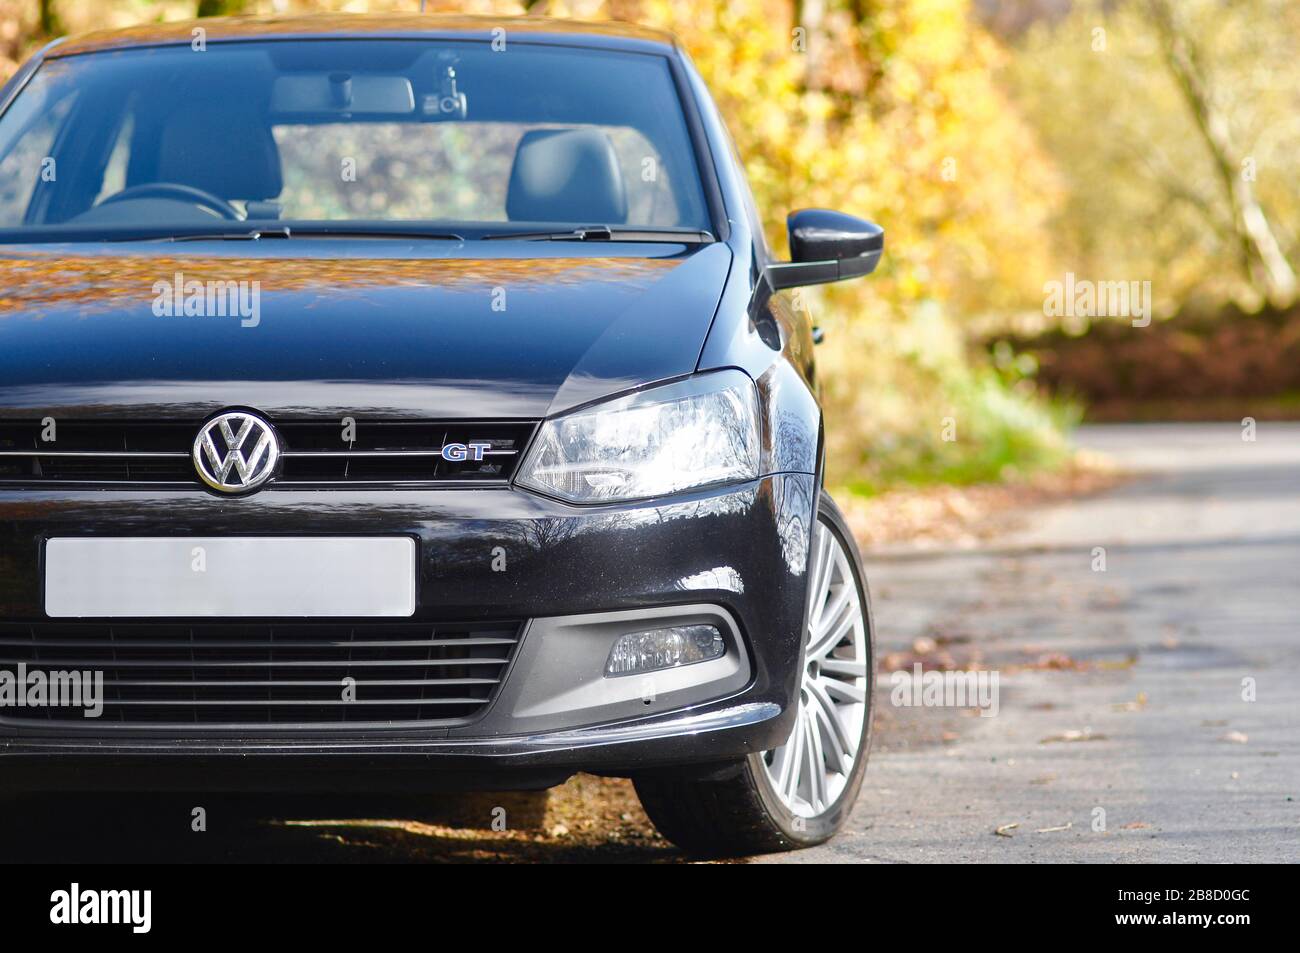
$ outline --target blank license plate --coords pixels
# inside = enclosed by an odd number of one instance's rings
[[[246,617],[409,617],[415,612],[416,542],[411,537],[259,537],[105,538],[49,538],[45,551],[45,606],[48,617],[167,617],[190,618]]]

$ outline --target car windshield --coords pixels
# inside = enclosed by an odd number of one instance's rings
[[[579,228],[706,233],[710,228],[697,164],[667,57],[655,54],[511,43],[499,52],[487,41],[303,40],[212,43],[202,50],[181,46],[106,51],[48,59],[0,118],[0,242],[250,234],[256,229],[343,234],[446,233],[472,238]]]

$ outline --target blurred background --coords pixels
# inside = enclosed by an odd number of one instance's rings
[[[1021,483],[1076,467],[1067,435],[1078,420],[1203,420],[1278,419],[1300,417],[1300,188],[1300,3],[1291,0],[865,0],[428,0],[427,11],[631,20],[673,31],[688,48],[717,98],[743,157],[774,247],[786,253],[785,214],[795,207],[824,206],[872,218],[887,228],[887,258],[870,280],[806,291],[827,338],[820,353],[825,375],[831,483],[844,497],[864,499],[901,488]],[[419,0],[0,0],[0,79],[7,78],[34,49],[58,35],[201,15],[419,10]],[[1125,282],[1150,309],[1116,315],[1052,303],[1051,288]]]

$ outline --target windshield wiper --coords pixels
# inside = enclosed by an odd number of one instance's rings
[[[129,236],[107,239],[113,241],[148,241],[171,242],[202,241],[253,241],[265,238],[289,238],[288,229],[253,229],[249,230],[217,232],[206,232],[190,234],[170,234],[146,237]]]
[[[656,228],[632,228],[601,226],[589,226],[566,231],[541,231],[483,235],[483,240],[565,241],[664,242],[692,244],[712,243],[715,237],[707,231],[688,229]]]
[[[254,241],[268,239],[312,238],[333,238],[348,239],[365,238],[464,241],[464,237],[454,233],[408,231],[396,229],[373,229],[279,226],[264,228],[162,236],[143,240],[174,242],[227,240]]]
[[[413,230],[370,228],[336,228],[320,226],[311,226],[305,227],[295,226],[291,229],[287,226],[283,230],[292,237],[331,238],[373,238],[396,239],[406,238],[424,240],[465,241],[464,237],[454,232],[428,232]]]

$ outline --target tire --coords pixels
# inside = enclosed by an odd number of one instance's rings
[[[817,529],[810,558],[809,599],[804,628],[804,649],[798,718],[786,746],[702,771],[698,768],[648,772],[633,779],[644,809],[660,832],[685,852],[703,856],[732,856],[792,850],[824,843],[843,827],[857,798],[869,756],[875,674],[874,632],[868,590],[860,554],[841,513],[825,491],[820,496]],[[829,634],[853,614],[852,593],[845,594],[845,570],[850,574],[857,597],[856,618],[848,633],[823,652],[809,644],[815,620],[824,646]],[[850,765],[841,756],[834,771],[833,729],[824,713],[829,702],[839,725],[839,743],[857,733]],[[841,597],[850,603],[828,620],[817,619]],[[833,561],[823,586],[820,573],[826,563],[823,552]],[[818,757],[823,768],[821,798],[816,787]],[[836,559],[832,546],[838,546],[842,560]]]

